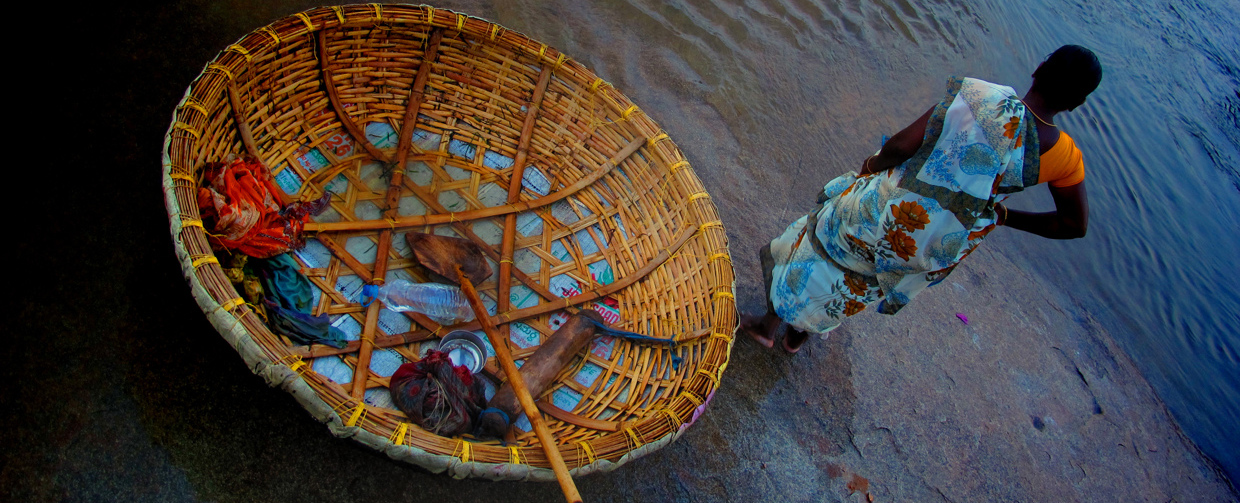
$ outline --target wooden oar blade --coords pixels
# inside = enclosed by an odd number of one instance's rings
[[[433,272],[453,281],[457,280],[456,266],[460,265],[466,276],[475,284],[480,284],[491,276],[493,272],[482,249],[476,244],[464,239],[421,233],[410,232],[406,234],[406,239],[417,261]]]

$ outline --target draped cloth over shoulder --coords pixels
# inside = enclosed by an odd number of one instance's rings
[[[841,318],[861,312],[869,303],[883,299],[879,311],[893,315],[923,289],[944,279],[961,260],[975,249],[995,225],[994,205],[1008,195],[1038,183],[1038,139],[1033,117],[1011,88],[969,78],[949,80],[945,98],[933,109],[921,147],[908,161],[890,170],[861,178],[853,171],[826,183],[821,207],[791,224],[770,246],[771,261],[769,297],[777,315],[798,329],[824,335],[838,325]]]

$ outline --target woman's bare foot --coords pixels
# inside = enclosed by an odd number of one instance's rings
[[[783,349],[790,354],[794,354],[798,352],[802,346],[809,337],[809,334],[803,331],[792,328],[788,329],[782,343]]]
[[[774,345],[774,339],[780,324],[778,317],[767,314],[763,316],[742,316],[740,326],[740,330],[747,334],[761,345],[767,348],[772,348]]]

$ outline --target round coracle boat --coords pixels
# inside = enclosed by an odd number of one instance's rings
[[[576,312],[593,310],[611,327],[666,343],[594,335],[533,398],[563,460],[575,476],[611,469],[675,440],[705,410],[727,365],[736,325],[733,270],[718,212],[682,152],[645,112],[600,77],[555,49],[482,19],[427,6],[371,4],[311,9],[255,30],[221,52],[193,82],[175,111],[163,152],[163,185],[175,249],[195,299],[211,322],[257,375],[290,393],[336,436],[349,437],[398,459],[457,477],[552,481],[551,463],[526,415],[515,418],[506,439],[442,435],[417,424],[392,403],[393,374],[401,365],[422,360],[449,333],[497,326],[516,365],[528,359]],[[490,317],[463,322],[385,308],[362,292],[367,285],[444,281],[418,262],[411,244],[414,234],[448,236],[469,241],[484,253],[491,272],[475,285]],[[246,255],[267,259],[278,254],[308,291],[301,320],[320,329],[324,339],[300,337],[275,319],[282,310],[252,291]],[[478,375],[492,393],[506,381],[494,347],[483,337],[487,362]]]

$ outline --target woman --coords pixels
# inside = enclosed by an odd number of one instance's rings
[[[946,98],[885,143],[878,153],[864,160],[859,173],[848,173],[826,184],[818,209],[793,223],[761,253],[768,296],[768,311],[763,317],[747,317],[740,327],[768,348],[785,321],[791,327],[783,341],[784,349],[794,354],[811,332],[824,336],[846,317],[881,299],[879,311],[894,314],[926,287],[940,282],[997,226],[1007,226],[1057,240],[1084,237],[1088,218],[1082,157],[1074,142],[1053,123],[1057,114],[1080,106],[1101,81],[1102,69],[1095,55],[1086,48],[1069,44],[1056,50],[1034,71],[1032,87],[1022,100],[1011,88],[973,79],[949,79]],[[1000,202],[1010,194],[1039,183],[1048,183],[1057,208],[1054,212],[1034,213],[1007,209]]]

